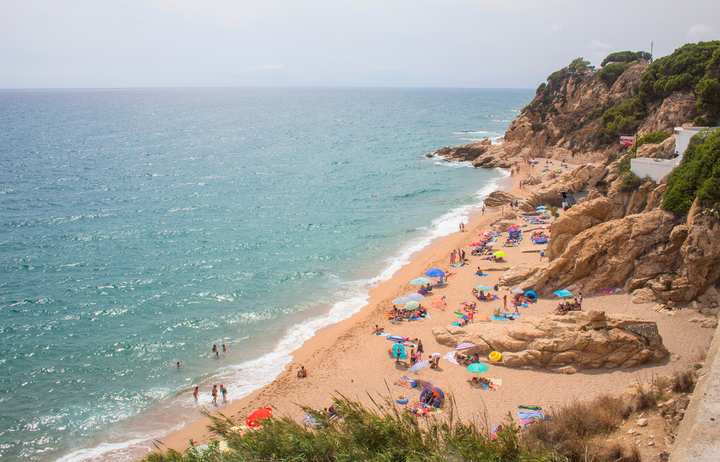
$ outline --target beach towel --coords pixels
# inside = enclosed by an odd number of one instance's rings
[[[490,317],[484,316],[482,317],[477,317],[473,320],[477,321],[486,322],[490,322]]]
[[[455,352],[451,352],[453,351],[447,353],[442,357],[445,359],[455,364],[459,364],[455,358]]]
[[[464,265],[466,263],[463,261],[456,263],[450,265],[453,267],[459,267]]]
[[[317,420],[312,415],[308,414],[306,417],[301,420],[301,424],[302,423],[309,426],[314,427],[317,425]]]
[[[492,300],[500,300],[500,297],[494,294],[492,296]]]
[[[501,318],[503,317],[494,316],[490,316],[491,321],[492,320],[499,321],[507,321],[510,319]]]
[[[411,384],[400,380],[398,380],[394,382],[394,385],[410,389],[413,388]]]
[[[485,277],[489,276],[489,275],[485,273],[486,274],[478,275],[477,273],[474,275],[481,277]]]
[[[673,308],[673,309],[669,308],[663,304],[658,304],[653,307],[652,306],[652,310],[669,315],[669,316],[673,316],[677,310],[677,309]]]
[[[540,411],[543,409],[539,406],[527,405],[518,405],[518,409],[525,410],[529,410]]]
[[[545,419],[545,414],[540,410],[538,411],[518,411],[519,419],[521,423],[525,426],[529,425],[537,421],[541,421]]]

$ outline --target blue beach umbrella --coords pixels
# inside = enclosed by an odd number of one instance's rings
[[[433,268],[425,272],[425,275],[431,277],[436,277],[445,276],[445,272],[437,268]]]
[[[409,282],[411,283],[409,284],[418,285],[423,285],[430,284],[432,281],[429,279],[425,277],[418,277]]]
[[[558,297],[562,297],[564,299],[565,297],[569,297],[573,296],[573,293],[565,289],[561,290],[559,290],[554,292]]]
[[[536,300],[537,298],[537,296],[535,292],[531,291],[526,291],[528,292],[525,292],[524,296],[529,298],[533,300]]]
[[[405,340],[405,338],[397,335],[389,335],[385,338],[388,340],[393,341],[399,341],[404,342]]]

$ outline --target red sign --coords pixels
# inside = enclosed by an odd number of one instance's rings
[[[620,139],[620,145],[623,146],[632,146],[634,143],[634,137],[632,136],[621,136]]]

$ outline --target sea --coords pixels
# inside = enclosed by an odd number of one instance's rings
[[[37,461],[134,460],[152,450],[154,441],[200,417],[200,408],[210,406],[210,384],[225,384],[230,403],[271,382],[292,359],[291,353],[316,332],[353,314],[365,305],[369,290],[386,280],[427,245],[459,229],[507,174],[425,156],[441,148],[500,137],[535,92],[515,89],[318,88],[215,88],[203,89],[0,90],[0,459]],[[198,404],[191,395],[195,385],[201,388]]]

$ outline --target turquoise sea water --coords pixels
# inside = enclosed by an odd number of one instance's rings
[[[232,401],[271,381],[291,359],[289,353],[318,330],[361,309],[369,289],[391,276],[414,253],[436,238],[453,232],[503,175],[500,171],[476,170],[463,163],[448,163],[423,156],[440,148],[500,136],[533,94],[532,90],[419,89],[156,89],[146,90],[0,91],[0,456],[9,460],[125,460],[145,453],[150,441],[199,416],[190,392],[195,385],[202,386],[201,405],[209,402],[207,382],[225,383]],[[211,345],[227,345],[228,352],[214,359]]]

